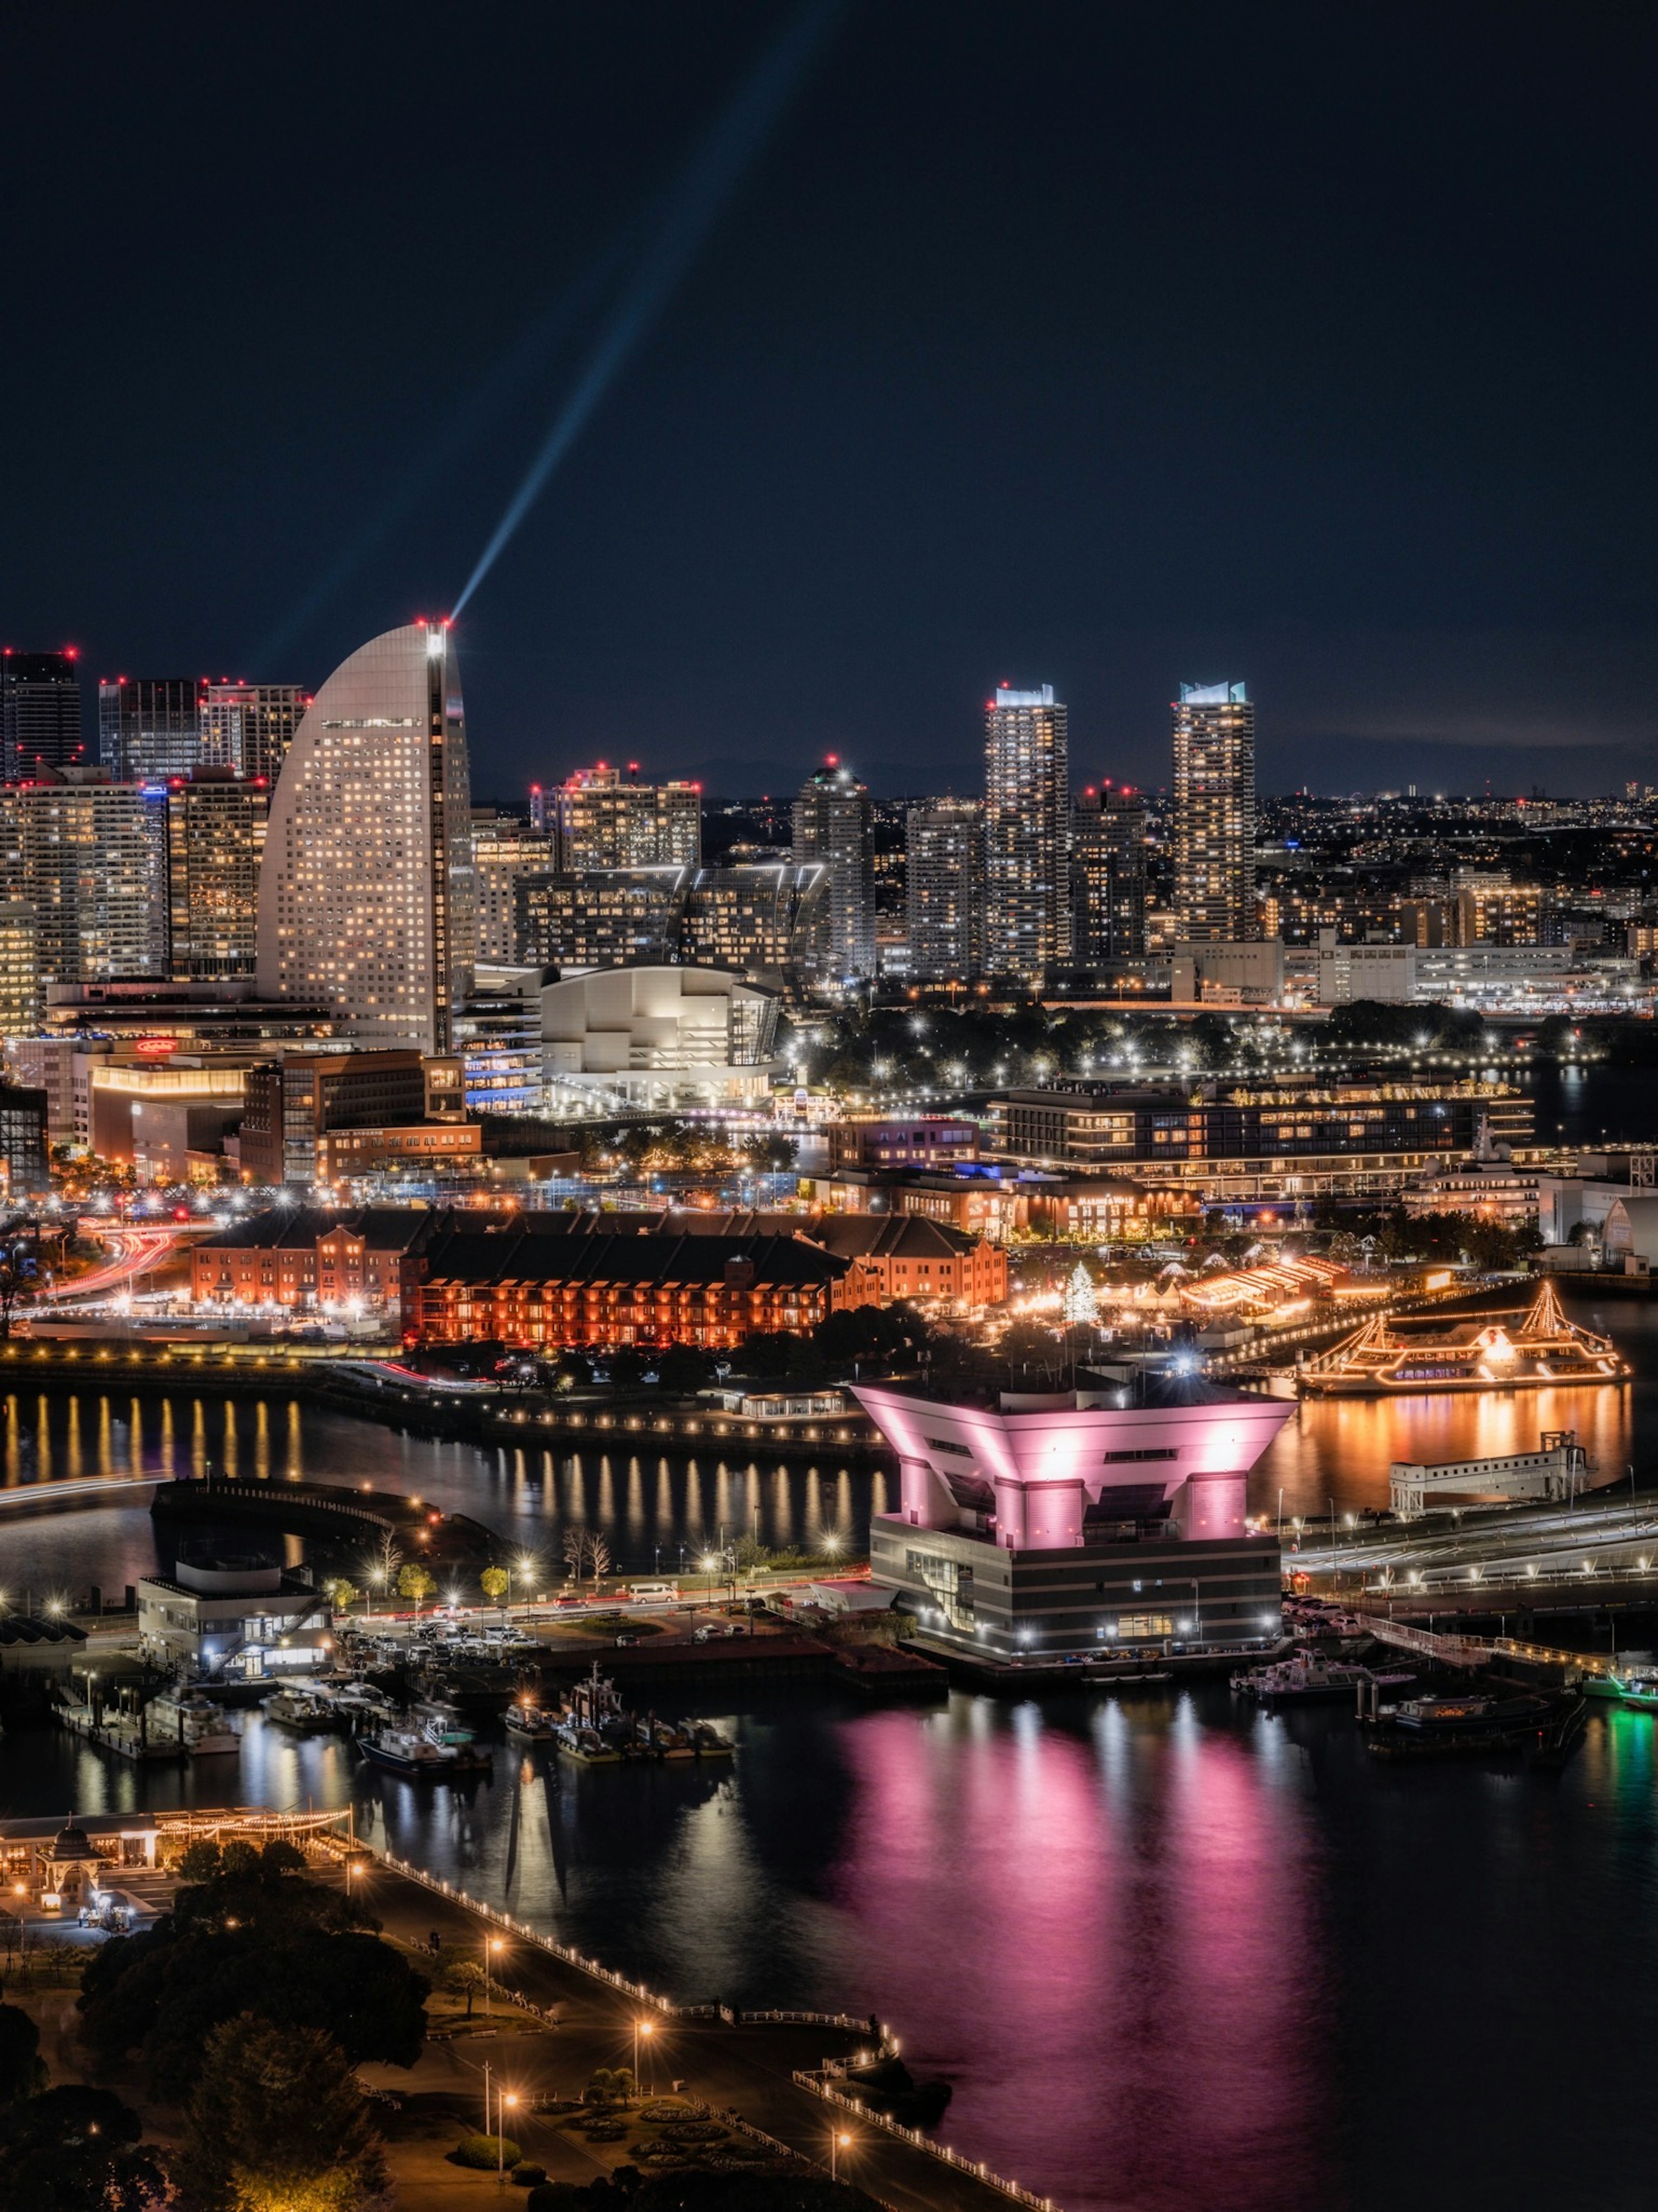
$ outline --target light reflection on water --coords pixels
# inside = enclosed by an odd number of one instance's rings
[[[1236,1706],[1220,1687],[1035,1702],[957,1694],[936,1711],[861,1711],[804,1684],[711,1715],[739,1744],[732,1768],[583,1769],[501,1745],[493,1778],[435,1790],[361,1768],[343,1741],[295,1738],[252,1716],[240,1765],[138,1771],[57,1735],[15,1735],[0,1763],[0,1811],[50,1813],[188,1801],[353,1807],[357,1832],[678,1998],[873,2009],[895,2021],[915,2069],[955,2083],[947,2137],[1078,2212],[1317,2212],[1648,2202],[1649,1993],[1658,1968],[1658,1771],[1651,1716],[1598,1711],[1576,1761],[1559,1775],[1458,1766],[1390,1768],[1369,1759],[1351,1717],[1328,1710],[1273,1719]],[[1594,2058],[1594,2125],[1535,2126],[1537,2099],[1553,2095],[1561,2038]]]

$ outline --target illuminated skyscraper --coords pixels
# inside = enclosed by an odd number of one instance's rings
[[[356,1038],[380,1045],[410,1044],[438,1054],[452,1050],[453,1010],[469,993],[476,944],[466,738],[458,659],[446,623],[414,623],[375,638],[349,657],[319,690],[298,729],[272,802],[259,887],[258,980],[261,997],[331,1005]]]
[[[300,685],[252,684],[223,679],[205,684],[199,708],[200,760],[204,767],[229,769],[244,778],[262,778],[274,786],[300,722],[310,702],[305,689]]]
[[[173,781],[167,794],[169,972],[177,981],[253,976],[256,968],[258,878],[267,822],[269,788],[264,781],[235,777],[228,771],[198,770],[193,778]]]
[[[0,648],[0,775],[8,781],[36,776],[43,769],[61,769],[86,763],[76,652],[28,653]]]
[[[1254,713],[1242,682],[1204,686],[1182,684],[1173,712],[1174,902],[1178,940],[1189,943],[1248,941],[1258,937],[1254,854],[1256,799]]]
[[[1070,966],[1072,958],[1069,860],[1070,797],[1067,708],[1047,684],[1029,691],[1000,687],[986,708],[986,968],[989,973],[1037,986],[1052,972]]]
[[[18,890],[35,909],[39,939],[39,970],[41,981],[64,983],[164,977],[167,969],[166,792],[161,786],[111,785],[92,770],[81,770],[78,781],[33,785],[15,792],[8,813],[15,817],[15,841],[9,831],[4,842],[15,857]]]
[[[838,981],[869,976],[876,972],[875,909],[871,806],[867,787],[855,779],[849,769],[833,761],[805,782],[792,807],[793,859],[798,867],[822,862],[828,872],[818,922],[822,933],[817,957],[822,974]]]
[[[966,981],[980,974],[983,968],[985,809],[976,799],[940,798],[908,809],[906,817],[906,896],[910,975],[918,981]]]
[[[202,708],[208,687],[204,680],[178,678],[119,678],[101,680],[99,688],[99,759],[114,783],[149,781],[188,774],[202,759]]]
[[[544,797],[545,811],[557,840],[555,868],[562,872],[662,866],[695,865],[701,859],[701,790],[695,784],[678,781],[659,785],[639,782],[636,765],[630,765],[627,781],[620,771],[603,764],[577,772]]]

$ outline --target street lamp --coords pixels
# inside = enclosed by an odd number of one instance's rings
[[[498,2089],[496,2101],[497,2187],[505,2186],[504,2161],[504,2117],[503,2107],[516,2107],[518,2098],[515,2093],[502,2094]]]
[[[489,2015],[491,2009],[491,1984],[490,1961],[491,1954],[499,1951],[503,1946],[503,1939],[498,1936],[489,1936],[484,1939],[484,1966],[486,2016]]]
[[[838,2181],[838,2158],[840,2151],[850,2147],[852,2140],[848,2133],[838,2130],[832,2133],[830,2141],[831,2160],[831,2181]]]
[[[647,2044],[654,2031],[654,2022],[647,2019],[641,2019],[636,2016],[634,2024],[634,2075],[635,2094],[641,2094],[640,2056],[640,2042],[642,2036]]]

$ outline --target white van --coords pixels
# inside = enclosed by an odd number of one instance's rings
[[[632,1601],[644,1602],[659,1601],[669,1602],[677,1601],[680,1595],[677,1584],[668,1581],[636,1581],[630,1585],[629,1595]]]

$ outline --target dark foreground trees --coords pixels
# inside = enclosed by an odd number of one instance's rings
[[[189,2097],[202,2069],[203,2047],[215,2028],[249,2013],[286,2030],[325,2029],[353,2065],[372,2058],[409,2066],[416,2059],[425,2033],[424,2002],[430,1984],[374,1932],[377,1926],[345,1895],[303,1878],[288,1846],[275,1846],[179,1891],[173,1912],[141,1935],[114,1940],[101,1949],[85,1972],[80,2003],[82,2037],[100,2060],[112,2066],[133,2053],[143,2060],[159,2094],[180,2100]]]
[[[142,2130],[137,2116],[110,2091],[71,2085],[45,2088],[45,2070],[37,2057],[38,2032],[33,2021],[18,2008],[0,2004],[0,2047],[7,2055],[3,2087],[0,2087],[0,2212],[137,2212],[165,2199],[167,2180],[157,2150],[139,2141]]]

